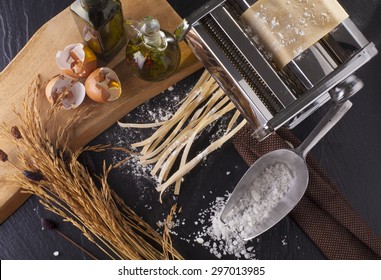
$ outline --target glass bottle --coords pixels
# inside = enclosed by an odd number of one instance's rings
[[[76,0],[71,6],[71,10],[74,16],[77,25],[83,37],[87,44],[94,52],[97,56],[107,61],[111,59],[125,44],[127,40],[124,28],[124,20],[121,2],[118,0]]]
[[[176,71],[179,64],[181,55],[179,46],[177,40],[170,33],[160,29],[160,25],[158,20],[152,17],[146,17],[141,21],[127,20],[126,22],[127,34],[129,38],[126,48],[126,60],[133,74],[139,78],[149,81],[159,81],[168,77]]]

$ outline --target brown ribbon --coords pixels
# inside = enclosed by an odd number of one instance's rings
[[[338,187],[334,185],[328,176],[311,156],[307,156],[307,160],[309,171],[309,184],[306,193],[298,204],[290,213],[291,216],[320,249],[328,259],[381,259],[381,239],[377,237],[364,220],[349,203],[343,195]],[[249,126],[245,126],[235,137],[233,141],[235,147],[247,164],[250,165],[259,157],[273,150],[290,147],[285,141],[289,142],[295,147],[299,145],[300,141],[288,130],[282,129],[262,142],[258,142],[251,137],[252,131]]]

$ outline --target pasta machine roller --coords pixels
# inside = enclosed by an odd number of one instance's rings
[[[362,88],[363,82],[353,74],[378,53],[373,43],[368,42],[337,1],[279,0],[211,0],[181,22],[175,33],[178,39],[184,39],[197,57],[216,80],[254,129],[254,136],[259,142],[282,126],[293,128],[332,98],[336,103],[346,99]]]

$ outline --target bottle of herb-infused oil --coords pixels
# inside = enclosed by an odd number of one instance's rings
[[[76,0],[71,6],[71,10],[74,16],[77,25],[83,37],[87,44],[94,52],[97,56],[107,61],[119,52],[126,42],[126,36],[124,28],[124,20],[121,3],[119,0]]]
[[[145,17],[143,20],[139,21],[128,19],[126,22],[127,33],[129,38],[126,48],[126,61],[133,74],[139,78],[149,81],[159,81],[165,79],[175,72],[179,64],[181,55],[178,43],[174,36],[167,32],[160,29],[159,21],[155,18],[151,17]]]

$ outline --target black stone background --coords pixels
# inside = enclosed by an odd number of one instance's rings
[[[381,66],[381,56],[378,56],[357,73],[367,86],[353,98],[354,105],[346,117],[311,152],[341,188],[344,194],[377,234],[380,234],[381,226],[381,173],[379,169],[381,157],[380,132],[381,123],[380,96],[381,78],[379,70]],[[139,177],[129,174],[131,164],[113,172],[110,177],[110,184],[134,210],[153,226],[164,218],[172,204],[176,201],[184,210],[178,217],[185,224],[175,228],[174,245],[186,259],[211,259],[215,258],[206,249],[193,241],[189,243],[181,239],[200,230],[200,224],[196,225],[198,213],[209,207],[209,203],[213,202],[217,196],[222,196],[233,188],[247,168],[229,141],[220,150],[216,151],[186,177],[179,197],[166,196],[163,204],[158,203],[158,195],[151,180],[143,176]],[[99,258],[106,258],[103,254],[70,224],[61,222],[60,218],[46,211],[39,203],[37,197],[31,197],[19,210],[0,226],[0,259],[88,259],[87,255],[74,247],[53,231],[41,231],[40,218],[49,218],[57,223],[61,231]],[[4,69],[40,26],[73,2],[69,0],[0,0],[0,70]],[[325,259],[319,250],[290,218],[286,217],[281,222],[252,242],[258,259]],[[354,21],[369,40],[375,43],[381,50],[381,0],[360,1],[340,0]],[[172,100],[174,96],[182,96],[191,89],[201,73],[200,70],[176,85],[172,91],[167,91],[129,114],[125,119],[131,121],[140,121],[151,118],[147,112],[169,107],[168,100]],[[126,145],[149,135],[149,131],[137,131],[131,132],[114,125],[89,144],[108,143],[115,145]],[[168,0],[181,17],[185,17],[206,1],[202,0],[190,1]],[[322,108],[295,129],[295,133],[303,140],[327,109]],[[113,152],[92,156],[99,172],[103,161],[110,163],[123,158],[123,154]],[[212,135],[218,130],[211,127],[208,135]],[[208,140],[206,136],[200,140],[205,144]],[[52,255],[56,250],[60,253],[58,257]]]

